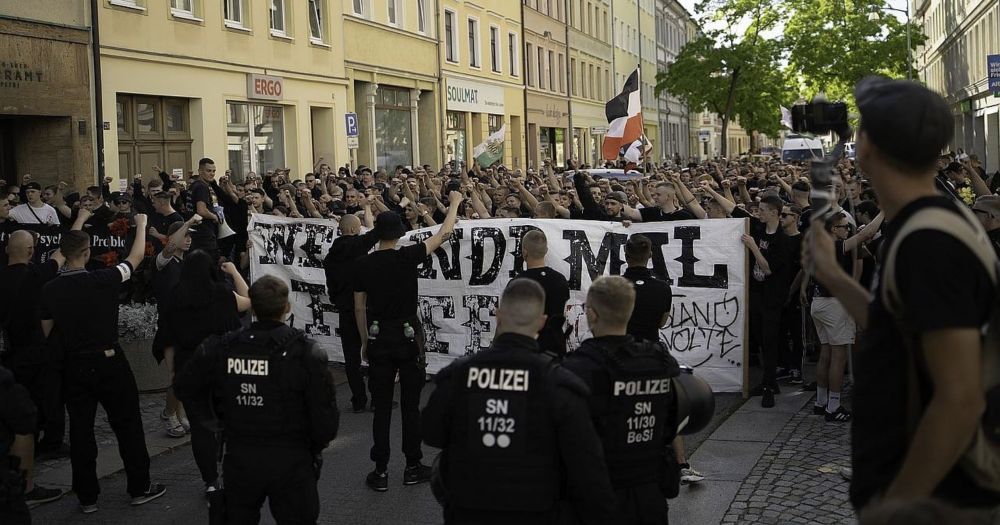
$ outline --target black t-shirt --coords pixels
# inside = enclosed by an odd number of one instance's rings
[[[159,308],[164,319],[160,326],[163,331],[162,335],[164,343],[176,346],[177,351],[191,354],[209,335],[219,335],[240,328],[239,314],[235,296],[231,288],[221,281],[211,287],[207,294],[195,300],[185,294],[186,290],[179,284],[169,295],[165,307]]]
[[[696,218],[691,212],[685,209],[678,209],[669,213],[663,212],[660,207],[645,207],[638,210],[642,218],[642,222],[659,222],[685,220],[692,220]]]
[[[563,327],[565,320],[565,306],[569,298],[570,291],[566,278],[559,272],[546,266],[532,269],[527,269],[518,276],[536,281],[541,285],[545,292],[546,296],[545,306],[546,322],[538,337],[539,345],[542,350],[551,351],[558,353],[565,353],[565,339],[563,335]]]
[[[366,308],[369,320],[400,320],[410,318],[416,314],[418,303],[418,268],[427,258],[426,244],[423,242],[393,250],[378,250],[362,258],[358,263],[357,279],[354,284],[354,292],[367,292]]]
[[[357,276],[356,266],[361,258],[365,256],[377,244],[378,239],[373,230],[364,234],[338,237],[332,244],[324,261],[324,267],[327,281],[328,293],[338,310],[342,312],[354,312],[353,289],[352,284],[356,282]]]
[[[835,252],[838,265],[849,275],[853,275],[854,265],[854,258],[852,252],[844,253],[844,247],[845,241],[838,239],[835,243]],[[812,292],[814,297],[834,297],[829,291],[817,281],[813,278],[812,283],[813,287]]]
[[[750,288],[751,300],[759,304],[772,307],[783,305],[787,297],[789,287],[794,276],[789,274],[796,256],[792,252],[794,247],[788,236],[778,227],[774,233],[768,233],[766,224],[754,217],[750,216],[750,234],[755,240],[771,271],[770,275],[765,275],[762,269],[752,254],[748,251],[747,255],[750,259]],[[736,209],[733,217],[737,216]]]
[[[12,350],[16,352],[23,350],[28,353],[23,357],[43,357],[39,355],[31,356],[27,354],[40,354],[39,349],[45,346],[45,338],[39,321],[42,287],[56,275],[58,267],[54,259],[41,264],[18,264],[6,266],[0,270],[0,294],[5,300],[0,302],[0,318],[8,334]]]
[[[672,303],[672,292],[669,284],[654,277],[649,269],[644,267],[628,267],[623,276],[634,284],[636,294],[634,308],[628,324],[628,334],[638,339],[643,339],[649,341],[659,341],[660,337],[659,331],[663,316],[670,311]]]
[[[183,218],[178,212],[174,211],[168,215],[163,215],[159,213],[154,213],[149,216],[149,226],[153,227],[160,235],[167,235],[168,229],[171,224],[178,221],[183,222]],[[147,240],[151,242],[157,252],[163,249],[165,243],[160,242],[160,240],[148,235]]]
[[[116,266],[92,271],[80,270],[65,271],[42,288],[41,320],[54,320],[54,331],[64,354],[69,357],[75,353],[112,349],[118,343],[118,294],[120,285],[131,277],[132,269],[130,263],[122,262]]]
[[[207,251],[211,254],[218,250],[217,237],[218,224],[210,220],[203,220],[200,224],[193,226],[189,229],[192,239],[192,250],[199,249]],[[197,202],[203,202],[209,212],[214,213],[214,206],[212,198],[212,191],[209,185],[202,180],[198,179],[191,184],[190,188],[193,210],[197,213]]]
[[[854,468],[850,499],[856,508],[864,506],[871,498],[887,489],[902,465],[909,443],[906,427],[907,371],[906,347],[896,321],[881,300],[879,283],[872,292],[873,300],[869,305],[868,326],[860,351],[855,353],[854,416],[852,427],[852,452]],[[980,328],[987,319],[994,301],[995,289],[979,259],[961,242],[946,234],[935,231],[919,231],[909,235],[902,243],[897,254],[896,269],[897,288],[901,295],[903,324],[922,333],[943,329]],[[977,488],[956,466],[935,490],[933,495],[959,506],[1000,506],[1000,495]],[[888,248],[900,226],[919,209],[934,206],[955,209],[955,204],[945,197],[926,197],[908,204],[884,229],[883,251]],[[924,399],[930,399],[930,386],[923,384]],[[879,267],[878,282],[883,282],[884,274]],[[954,352],[968,352],[972,349],[955,348]]]
[[[798,227],[799,231],[803,234],[807,232],[811,224],[811,218],[812,212],[811,207],[804,207],[800,215]]]

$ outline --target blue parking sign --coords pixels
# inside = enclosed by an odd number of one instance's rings
[[[346,113],[345,115],[346,133],[348,137],[357,137],[359,133],[358,132],[358,118],[356,113]]]
[[[989,90],[995,94],[1000,93],[1000,54],[996,55],[988,55],[987,60],[987,68],[988,74]]]

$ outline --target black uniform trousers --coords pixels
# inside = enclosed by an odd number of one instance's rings
[[[94,433],[94,424],[98,402],[105,408],[111,428],[115,433],[127,478],[127,490],[130,495],[137,496],[144,494],[150,485],[149,470],[150,461],[146,447],[135,378],[126,359],[119,349],[114,357],[104,357],[102,353],[91,357],[67,356],[63,378],[64,393],[70,422],[70,452],[72,471],[72,488],[82,505],[96,503],[100,490],[96,470],[96,461],[98,450]]]
[[[316,472],[313,466],[313,457],[307,450],[276,447],[239,447],[229,446],[223,462],[227,523],[235,525],[257,524],[260,520],[260,510],[265,500],[269,502],[270,511],[278,525],[295,524],[315,524],[319,514],[319,503]]]
[[[368,402],[368,394],[366,390],[364,378],[361,369],[361,337],[358,330],[354,310],[349,311],[340,311],[339,316],[340,324],[339,329],[343,348],[345,364],[345,371],[352,396],[351,401],[354,410],[364,409]],[[371,388],[371,381],[369,380],[369,391]]]
[[[395,377],[398,371],[401,391],[400,406],[402,425],[402,449],[408,465],[422,460],[419,405],[421,393],[425,380],[425,367],[420,361],[420,350],[415,342],[392,344],[380,339],[369,341],[368,352],[370,382],[375,410],[373,421],[373,445],[370,458],[375,462],[378,469],[383,470],[387,467],[390,455],[389,433],[391,420]],[[418,332],[418,338],[423,335]]]
[[[651,483],[629,488],[617,488],[615,492],[617,497],[617,523],[624,525],[668,525],[668,506],[666,498],[658,484]]]
[[[803,349],[803,337],[802,328],[803,324],[802,309],[796,298],[781,310],[780,347],[778,365],[790,369],[801,370],[801,365]]]
[[[0,458],[0,487],[11,486],[5,489],[6,497],[0,496],[0,524],[9,525],[31,525],[31,520],[30,513],[24,499],[23,483],[21,479],[15,479],[15,474],[9,470],[9,466],[6,460]]]
[[[776,371],[780,341],[780,330],[781,306],[768,306],[756,297],[751,296],[748,312],[749,318],[749,343],[751,352],[759,350],[763,372],[762,384],[770,386],[777,386]]]
[[[62,396],[62,390],[60,373],[53,364],[42,362],[22,362],[27,360],[15,359],[10,363],[4,363],[12,372],[16,381],[28,390],[32,401],[38,409],[38,428],[36,432],[36,448],[39,453],[57,449],[62,445],[65,432],[65,414]]]
[[[190,432],[192,453],[199,471],[206,486],[214,483],[218,477],[217,466],[218,443],[216,433],[219,426],[214,414],[210,411],[204,411],[196,407],[185,407],[188,416],[191,421],[191,428]],[[193,353],[175,348],[174,360],[175,380],[176,382],[176,374],[180,374],[185,368]]]

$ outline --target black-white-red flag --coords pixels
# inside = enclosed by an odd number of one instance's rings
[[[641,111],[640,71],[639,67],[628,77],[621,93],[606,103],[606,116],[609,124],[609,128],[605,136],[602,148],[602,155],[605,160],[617,160],[621,147],[631,144],[643,135],[643,123]]]

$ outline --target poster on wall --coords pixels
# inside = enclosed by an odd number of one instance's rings
[[[672,285],[673,305],[669,319],[659,336],[680,363],[692,367],[718,391],[737,392],[744,387],[747,292],[746,252],[740,240],[746,228],[745,219],[723,219],[634,224],[627,228],[618,223],[566,220],[492,219],[459,222],[450,240],[426,259],[420,270],[418,314],[426,335],[428,372],[434,373],[456,358],[489,348],[496,328],[495,311],[504,286],[524,268],[519,246],[525,233],[535,229],[545,232],[548,242],[547,265],[562,273],[568,279],[572,293],[566,307],[566,318],[572,330],[569,341],[570,350],[590,336],[583,309],[588,285],[600,275],[621,275],[626,267],[623,252],[628,235],[642,233],[653,241],[652,271]],[[254,215],[250,226],[252,278],[273,274],[289,283],[292,310],[289,323],[305,331],[323,346],[332,361],[343,361],[336,309],[327,295],[323,260],[338,231],[334,221]],[[438,227],[410,231],[400,242],[409,245],[430,237]]]

